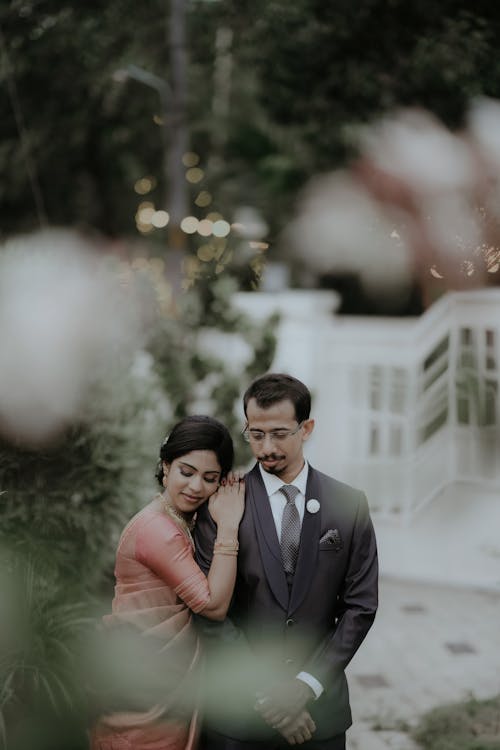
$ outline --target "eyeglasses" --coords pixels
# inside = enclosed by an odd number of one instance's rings
[[[253,430],[248,428],[248,426],[243,430],[242,435],[247,442],[258,443],[262,443],[267,435],[268,435],[272,442],[278,443],[283,441],[296,434],[301,428],[304,422],[300,422],[294,430],[286,429],[277,429],[267,432],[260,430]]]

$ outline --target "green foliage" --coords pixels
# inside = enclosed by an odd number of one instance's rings
[[[292,213],[297,191],[311,175],[339,166],[353,151],[352,133],[359,124],[401,104],[427,107],[452,127],[459,126],[469,98],[477,94],[500,97],[500,68],[496,53],[500,14],[496,4],[446,0],[442,3],[365,0],[360,3],[338,2],[325,5],[316,0],[239,2],[224,0],[213,3],[194,0],[185,4],[188,31],[187,110],[191,147],[200,154],[205,178],[191,188],[193,203],[200,188],[209,190],[215,199],[209,208],[230,217],[236,206],[252,204],[263,211],[274,238]],[[96,228],[108,235],[135,234],[134,216],[140,199],[133,191],[134,182],[145,175],[154,175],[157,185],[147,197],[160,206],[165,190],[162,165],[161,129],[153,119],[160,109],[158,93],[132,79],[122,84],[113,79],[114,72],[134,63],[168,81],[170,75],[167,49],[168,6],[155,0],[143,7],[126,0],[59,6],[48,1],[7,0],[0,11],[2,35],[2,73],[7,85],[0,103],[0,164],[5,177],[0,188],[3,233],[34,225],[37,220],[24,140],[29,149],[49,223],[77,223]],[[221,28],[232,32],[227,115],[214,112],[217,58],[216,37]],[[153,234],[164,239],[166,230],[155,230]]]
[[[412,58],[405,63],[405,74],[412,82],[412,93],[407,99],[402,95],[402,103],[420,104],[441,117],[444,122],[451,127],[459,127],[462,123],[464,110],[471,98],[488,92],[488,85],[492,39],[488,21],[483,17],[476,15],[463,8],[453,17],[444,17],[432,28],[427,36],[422,36],[416,39]],[[498,81],[495,81],[492,96],[498,96]]]
[[[60,591],[61,582],[49,581],[44,575],[46,568],[40,567],[39,559],[25,557],[16,546],[0,548],[2,604],[2,631],[0,645],[0,747],[16,748],[47,748],[43,735],[53,735],[55,729],[59,733],[63,725],[71,729],[73,744],[79,733],[83,738],[85,725],[85,695],[76,670],[78,663],[78,640],[91,623],[87,604],[73,602],[73,591]]]
[[[0,638],[0,729],[9,750],[19,748],[75,750],[86,747],[86,686],[80,677],[81,639],[96,626],[92,616],[100,591],[110,595],[111,574],[117,542],[125,523],[155,492],[154,476],[155,459],[164,429],[162,403],[167,402],[153,373],[136,372],[131,362],[119,361],[104,378],[90,387],[78,422],[70,425],[48,445],[30,446],[2,439],[0,454],[0,474],[2,525],[0,536],[3,629]]]
[[[10,86],[0,104],[2,114],[1,141],[4,145],[2,167],[10,178],[1,188],[0,200],[4,208],[2,231],[9,232],[22,227],[23,231],[37,224],[24,142],[30,153],[42,195],[46,216],[51,224],[75,224],[96,227],[110,234],[119,226],[126,231],[132,230],[135,204],[132,188],[135,179],[152,170],[161,157],[160,135],[152,117],[158,107],[154,92],[142,87],[138,90],[113,84],[112,73],[131,59],[161,72],[166,57],[163,30],[157,21],[164,11],[161,3],[150,3],[141,10],[139,28],[133,20],[134,34],[125,28],[124,19],[133,19],[136,6],[129,2],[112,3],[94,2],[61,6],[44,0],[35,3],[12,0],[1,5],[0,17],[3,74]],[[16,102],[22,120],[15,117]],[[132,129],[127,124],[131,118],[136,123]]]
[[[249,456],[241,434],[241,394],[252,379],[268,370],[274,357],[276,342],[275,332],[279,316],[271,316],[262,327],[234,308],[230,297],[236,291],[236,282],[228,276],[222,276],[212,283],[201,282],[185,294],[176,317],[160,316],[149,344],[149,350],[153,356],[156,371],[173,406],[172,423],[186,414],[196,411],[211,413],[225,423],[235,440],[236,463],[244,464]],[[247,346],[248,353],[246,359],[230,348],[236,344],[237,340],[243,340]],[[206,337],[215,342],[216,347],[204,347]]]
[[[78,600],[77,592],[94,591],[111,566],[118,536],[126,520],[146,501],[153,488],[152,478],[155,457],[163,428],[155,411],[160,392],[152,379],[145,382],[125,370],[121,377],[115,377],[112,382],[96,384],[89,393],[86,408],[79,424],[73,424],[53,443],[42,448],[29,447],[2,441],[0,456],[0,476],[2,519],[1,539],[16,546],[17,550],[35,559],[47,578],[56,581],[62,576]]]
[[[413,737],[421,747],[427,750],[500,750],[500,695],[488,700],[480,701],[472,698],[462,703],[440,707],[424,715],[419,724],[412,732]]]

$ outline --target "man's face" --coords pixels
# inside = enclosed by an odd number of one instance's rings
[[[310,419],[306,420],[299,426],[296,418],[294,404],[288,399],[276,403],[265,409],[258,406],[256,400],[252,398],[247,405],[247,418],[250,443],[253,454],[264,470],[281,478],[284,482],[289,483],[296,477],[304,465],[303,444],[308,438],[314,428],[314,420]]]

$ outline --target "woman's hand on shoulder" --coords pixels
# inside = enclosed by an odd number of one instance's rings
[[[229,473],[225,479],[223,479],[216,493],[211,496],[209,502],[209,511],[213,519],[218,527],[222,526],[237,529],[243,515],[244,509],[244,502],[245,486],[244,473],[240,471],[235,471]]]

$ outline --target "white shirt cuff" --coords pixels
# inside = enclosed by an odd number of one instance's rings
[[[301,672],[295,676],[296,678],[304,682],[310,687],[314,694],[316,699],[318,699],[324,691],[322,684],[315,678],[310,674],[306,672]]]

